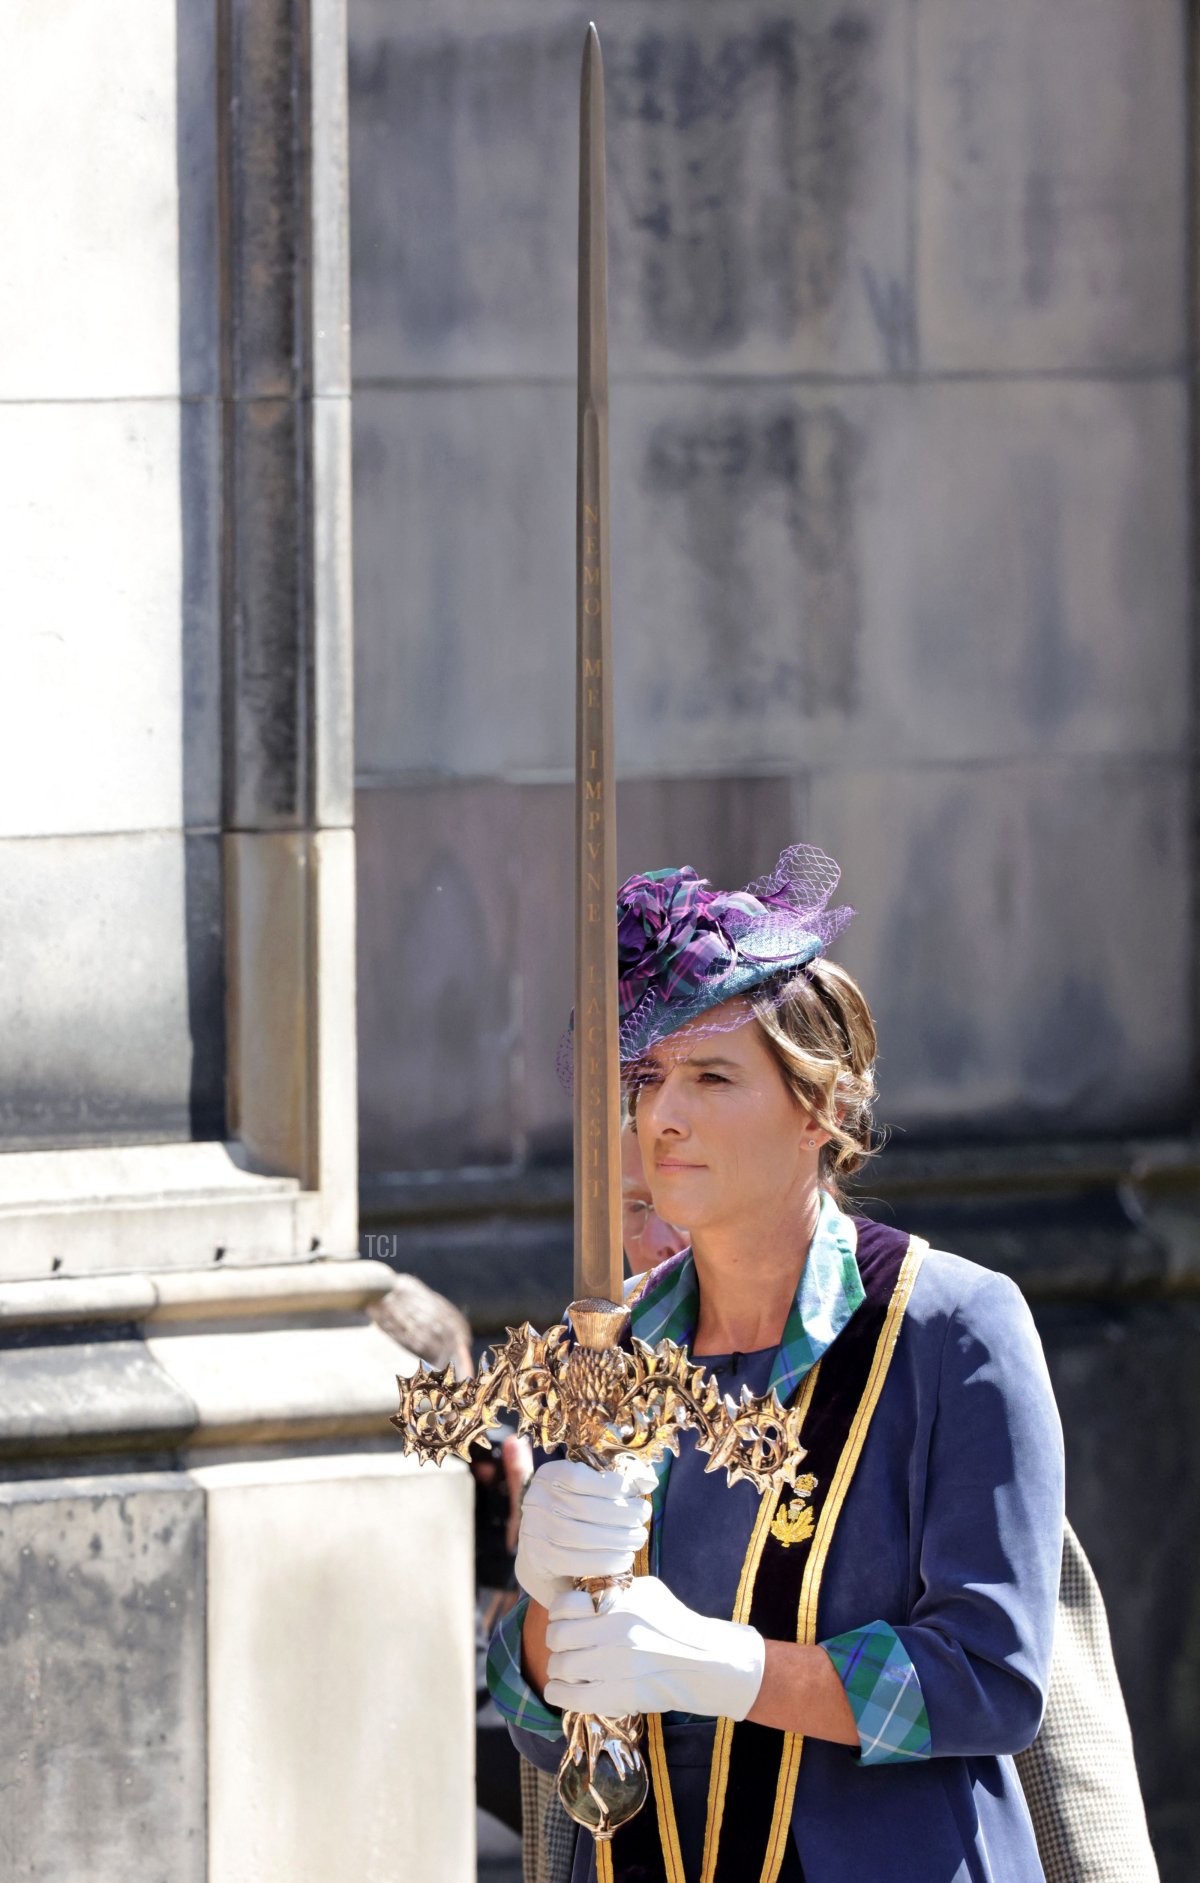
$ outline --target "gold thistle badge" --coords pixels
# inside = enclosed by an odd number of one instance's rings
[[[796,1479],[793,1498],[789,1503],[779,1502],[770,1525],[770,1532],[785,1548],[808,1541],[814,1535],[815,1515],[808,1501],[816,1487],[816,1479],[810,1473]]]

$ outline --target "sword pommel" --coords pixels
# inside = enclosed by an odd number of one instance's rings
[[[608,1300],[585,1298],[571,1303],[567,1311],[573,1332],[581,1345],[591,1351],[604,1351],[617,1346],[629,1320],[628,1308]]]

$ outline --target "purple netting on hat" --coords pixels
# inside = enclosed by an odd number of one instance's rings
[[[773,871],[736,892],[716,892],[690,868],[631,876],[618,893],[618,957],[621,1061],[628,1065],[669,1035],[687,1026],[689,1034],[724,1031],[743,1024],[751,1015],[739,997],[768,990],[775,981],[781,994],[790,975],[822,952],[845,927],[854,912],[848,907],[827,907],[841,877],[837,862],[815,846],[794,845],[783,852]],[[565,1084],[571,1084],[572,1042],[570,1031],[559,1046],[558,1070]],[[719,1013],[729,1001],[738,1006]]]

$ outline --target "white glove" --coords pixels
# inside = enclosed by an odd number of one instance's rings
[[[536,1470],[524,1498],[514,1573],[521,1588],[546,1608],[580,1576],[618,1576],[628,1571],[647,1537],[651,1508],[644,1493],[654,1488],[655,1474],[645,1462],[624,1460],[613,1470],[597,1471],[582,1462],[551,1460]]]
[[[550,1652],[545,1698],[550,1706],[611,1717],[677,1710],[698,1715],[744,1720],[757,1698],[764,1672],[765,1642],[757,1630],[748,1625],[706,1617],[686,1608],[658,1577],[638,1577],[628,1589],[615,1594],[606,1612],[596,1615],[586,1593],[568,1589],[551,1604],[546,1640]]]

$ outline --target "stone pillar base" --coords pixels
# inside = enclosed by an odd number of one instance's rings
[[[412,1362],[362,1312],[392,1279],[378,1264],[332,1263],[208,1275],[129,1278],[140,1297],[137,1319],[81,1320],[86,1310],[118,1312],[119,1280],[0,1286],[0,1333],[6,1377],[0,1433],[0,1761],[6,1775],[4,1876],[58,1883],[391,1883],[408,1874],[461,1883],[474,1879],[473,1743],[472,1484],[464,1468],[418,1468],[388,1433],[396,1372]]]

